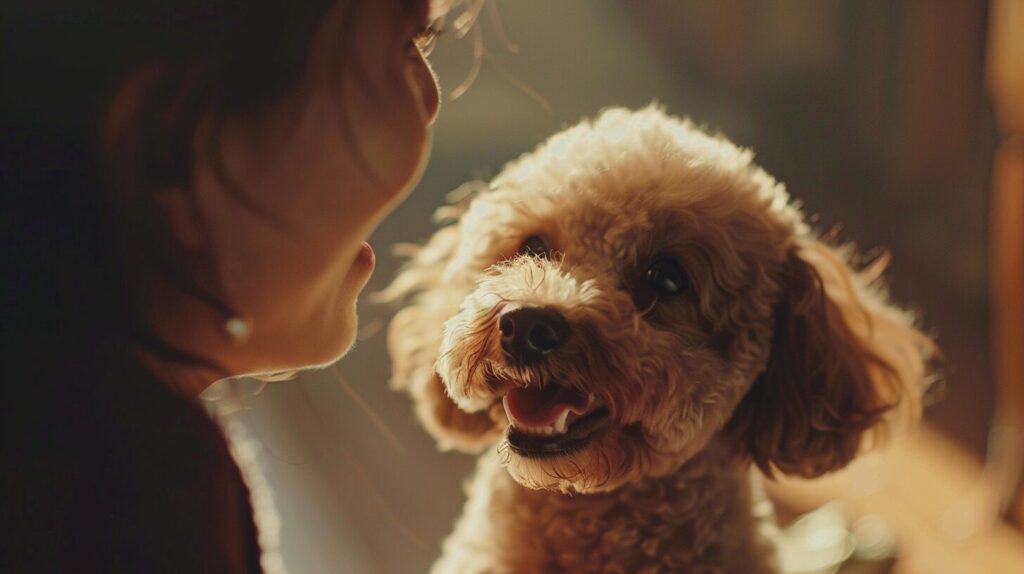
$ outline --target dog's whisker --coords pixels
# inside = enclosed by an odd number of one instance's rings
[[[491,447],[479,464],[473,496],[501,492],[486,505],[468,504],[442,560],[471,555],[485,563],[440,570],[579,571],[598,560],[625,571],[651,570],[761,572],[769,553],[747,508],[747,487],[740,478],[751,462],[764,469],[812,477],[845,466],[863,444],[873,444],[897,419],[917,417],[933,344],[915,328],[912,317],[891,304],[879,284],[884,262],[857,270],[851,251],[813,234],[783,187],[752,163],[752,154],[652,108],[633,113],[615,109],[569,130],[512,163],[476,198],[462,204],[451,225],[440,230],[395,284],[422,291],[411,303],[421,318],[392,325],[392,350],[417,349],[416,358],[401,360],[435,369],[450,396],[487,416],[458,411],[453,403],[416,411],[439,438],[466,450]],[[540,312],[500,333],[499,314],[528,305],[561,314],[569,334]],[[511,241],[559,229],[557,250],[508,253]],[[523,563],[510,568],[490,537],[514,544],[524,532],[544,543],[518,545]],[[589,534],[571,525],[588,514],[609,522]],[[731,549],[712,558],[695,547],[693,532],[701,533],[699,544]],[[653,517],[668,525],[663,531],[638,534]],[[546,556],[544,539],[557,531],[557,554]],[[731,517],[711,527],[712,507]],[[604,493],[608,496],[567,498],[573,493]]]

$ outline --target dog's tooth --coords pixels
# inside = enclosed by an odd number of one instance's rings
[[[503,407],[507,418],[512,424],[516,424],[516,419],[512,414],[509,407],[509,400],[508,395],[505,395],[502,400]]]
[[[567,420],[570,413],[570,409],[564,409],[559,417],[553,425],[553,432],[560,434],[564,434],[567,430]]]
[[[584,407],[580,408],[570,407],[571,412],[581,416],[590,413],[597,405],[598,401],[596,396],[592,393],[588,393],[587,397],[587,401]]]
[[[562,434],[555,427],[550,425],[544,426],[532,426],[523,424],[514,420],[511,421],[512,426],[521,432],[537,436],[553,436],[557,434]]]

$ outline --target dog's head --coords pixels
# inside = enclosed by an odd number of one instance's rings
[[[421,420],[444,446],[473,452],[498,441],[514,478],[525,486],[581,492],[608,490],[638,477],[663,474],[677,468],[718,434],[763,469],[811,477],[845,466],[861,447],[884,435],[896,420],[911,421],[918,416],[932,342],[915,328],[909,314],[889,304],[877,281],[880,266],[858,271],[850,266],[850,251],[830,247],[810,232],[781,185],[752,163],[752,154],[651,107],[634,113],[617,108],[559,134],[512,164],[473,197],[441,212],[454,223],[440,229],[384,294],[393,298],[416,294],[393,321],[388,335],[396,385],[412,393]]]

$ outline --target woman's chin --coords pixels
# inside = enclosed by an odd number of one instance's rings
[[[349,353],[355,344],[358,326],[357,299],[374,266],[373,252],[365,243],[334,300],[309,313],[309,319],[290,325],[259,345],[264,361],[273,363],[273,370],[296,370],[325,367],[337,361]]]
[[[320,340],[312,341],[307,345],[308,353],[304,358],[308,367],[322,367],[332,364],[349,353],[355,345],[358,322],[354,310],[350,319],[344,322],[344,329],[340,328],[336,332],[324,335]]]
[[[285,360],[280,361],[281,365],[273,370],[299,370],[323,368],[331,365],[346,355],[352,349],[355,339],[354,332],[328,341],[323,340],[312,342],[301,349],[294,349]]]
[[[343,317],[337,318],[326,325],[327,329],[309,327],[298,331],[297,336],[287,338],[287,343],[276,345],[272,354],[276,357],[274,370],[293,370],[314,369],[329,366],[343,357],[353,348],[356,339],[357,319],[354,308],[349,308]]]

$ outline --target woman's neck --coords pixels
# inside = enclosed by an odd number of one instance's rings
[[[145,305],[143,333],[136,336],[136,353],[142,365],[158,379],[179,394],[194,399],[218,380],[246,372],[241,366],[239,345],[224,328],[225,316],[218,310],[184,292],[165,285],[151,287]]]
[[[161,350],[156,350],[150,345],[141,342],[136,344],[135,354],[141,365],[154,377],[177,394],[189,399],[195,399],[215,382],[229,376],[216,366],[189,362],[188,358],[172,357]]]

